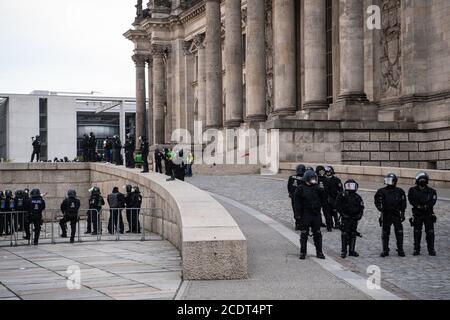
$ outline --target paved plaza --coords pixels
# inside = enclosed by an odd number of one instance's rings
[[[0,300],[138,300],[173,299],[181,283],[181,260],[178,250],[167,241],[125,241],[121,242],[109,241],[90,243],[66,244],[31,246],[6,247],[0,248]],[[70,290],[67,285],[68,279],[73,279],[67,271],[69,267],[79,267],[81,289]]]
[[[380,266],[383,287],[403,298],[410,299],[450,299],[450,253],[449,249],[450,217],[448,210],[450,206],[450,201],[439,201],[436,208],[436,213],[438,220],[436,227],[436,249],[438,253],[437,257],[431,257],[426,254],[426,245],[424,236],[422,242],[422,255],[417,257],[412,256],[413,247],[412,240],[412,228],[405,221],[405,250],[408,256],[402,259],[395,254],[395,243],[393,231],[391,237],[391,257],[383,259],[379,257],[381,250],[381,230],[378,223],[379,215],[373,204],[374,193],[370,191],[361,192],[365,201],[366,210],[358,230],[363,234],[363,238],[357,240],[357,251],[362,255],[358,258],[340,259],[340,232],[334,231],[330,233],[323,229],[325,254],[357,274],[367,278],[367,268],[372,265]],[[287,183],[286,176],[270,177],[264,177],[256,176],[195,176],[188,181],[203,189],[229,198],[255,209],[279,222],[293,230],[293,215],[286,187]],[[308,262],[304,263],[297,260],[298,250],[290,249],[285,261],[295,261],[298,272],[312,275]],[[266,239],[263,232],[259,237],[268,241],[258,244],[268,249],[272,247],[271,239]],[[362,183],[363,190],[370,190],[375,185]],[[449,193],[443,189],[440,193],[444,195]],[[407,217],[411,215],[410,208],[408,208]],[[275,269],[279,267],[275,264],[271,266]],[[312,270],[320,268],[317,264]],[[323,277],[319,281],[326,281]],[[338,294],[334,298],[341,298]],[[245,236],[250,236],[244,231]]]

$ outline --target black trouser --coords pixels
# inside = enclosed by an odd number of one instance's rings
[[[322,253],[322,235],[320,229],[321,225],[320,213],[314,214],[304,213],[300,220],[300,228],[301,232],[300,237],[300,243],[301,247],[300,249],[300,253],[305,254],[307,253],[307,243],[309,235],[310,229],[313,234],[313,238],[317,253]]]
[[[290,196],[292,209],[293,211],[295,222],[295,228],[296,230],[300,230],[300,217],[297,217],[295,209],[295,204],[294,197],[292,196]]]
[[[143,166],[143,171],[145,172],[149,172],[148,154],[148,153],[144,154],[142,154]]]
[[[83,149],[82,154],[83,152],[83,158],[84,162],[89,162],[89,153],[87,149]]]
[[[40,160],[40,151],[38,150],[33,150],[31,157],[31,162],[33,162],[36,155],[36,159],[38,163]]]
[[[13,227],[11,222],[13,215],[11,212],[6,212],[8,213],[1,213],[0,216],[0,236],[2,236],[4,232],[6,235],[10,235]]]
[[[129,168],[134,168],[134,167],[133,151],[132,150],[128,150],[127,152],[126,150],[126,167]]]
[[[403,227],[401,219],[399,216],[387,213],[383,213],[382,218],[382,238],[383,252],[389,252],[389,242],[391,227],[393,224],[397,243],[397,248],[399,252],[403,252],[403,238],[404,234],[403,231]]]
[[[19,211],[16,215],[16,220],[18,228],[17,230],[20,232],[24,230],[24,226],[25,212]]]
[[[356,242],[357,234],[358,220],[349,218],[345,218],[343,217],[342,219],[341,230],[342,252],[347,252],[347,246],[351,245],[350,246],[350,251],[353,251],[354,249],[353,243]]]
[[[328,229],[332,228],[335,226],[337,227],[339,223],[339,219],[338,215],[337,210],[334,205],[329,202],[327,202],[323,208],[323,212],[325,217],[327,230]],[[334,223],[333,225],[333,221],[334,219]]]
[[[37,244],[40,236],[41,227],[43,223],[42,214],[31,214],[27,213],[26,212],[24,221],[25,225],[24,224],[26,239],[30,239],[31,234],[30,231],[30,225],[33,224],[34,228],[34,243]]]
[[[76,229],[78,221],[78,214],[64,214],[64,217],[60,220],[60,224],[62,231],[62,235],[65,236],[67,235],[67,224],[69,221],[71,228],[71,239],[72,241],[75,237],[76,233]]]
[[[111,150],[109,149],[105,149],[104,152],[104,157],[105,161],[110,163],[111,161]]]
[[[162,161],[155,161],[156,165],[155,171],[158,173],[161,173],[162,175]]]
[[[89,155],[88,157],[90,162],[96,162],[95,151],[95,149],[89,149]]]
[[[166,160],[165,163],[165,172],[167,176],[172,176],[173,174],[172,162],[170,160]]]
[[[4,213],[0,213],[0,236],[3,236],[3,233],[7,233],[5,229],[6,225],[6,214]]]
[[[94,233],[101,233],[101,221],[100,214],[101,208],[90,208],[87,213],[87,231],[89,234],[93,230]]]
[[[118,149],[114,149],[113,154],[113,163],[117,165],[121,165],[121,164],[120,161],[121,163],[120,150]]]
[[[428,251],[430,252],[434,251],[434,245],[435,239],[434,226],[433,217],[430,215],[414,215],[414,221],[413,225],[414,233],[414,250],[420,252],[421,246],[421,241],[423,226],[425,227],[426,240],[427,244]]]
[[[118,229],[120,233],[124,233],[124,225],[122,215],[122,210],[124,209],[110,209],[110,216],[108,224],[108,230],[110,234],[115,234]]]
[[[128,210],[127,211],[127,219],[129,215],[129,219],[128,221],[129,225],[129,230],[133,233],[140,233],[140,230],[141,228],[139,219],[140,209],[134,209],[136,208]]]

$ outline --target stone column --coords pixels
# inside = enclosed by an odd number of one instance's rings
[[[206,110],[206,128],[223,128],[222,83],[222,60],[221,37],[221,21],[220,0],[206,0]]]
[[[246,121],[255,122],[261,122],[266,120],[266,60],[265,27],[265,6],[261,4],[262,0],[247,0],[247,28],[246,37],[247,41],[246,74]]]
[[[166,83],[165,67],[164,56],[164,46],[155,45],[152,47],[153,65],[153,110],[154,132],[154,144],[165,144],[165,116],[164,109],[166,101],[165,83]]]
[[[273,12],[274,44],[274,115],[288,115],[295,114],[297,108],[296,103],[296,47],[295,24],[295,0],[273,0]]]
[[[243,120],[243,68],[242,27],[241,0],[228,1],[225,2],[225,47],[226,93],[226,115],[225,126],[229,128],[239,127]]]
[[[358,121],[373,121],[378,119],[377,105],[369,102],[364,91],[364,1],[356,0],[340,0],[339,6],[341,15],[339,20],[340,26],[339,36],[340,48],[340,93],[337,100],[330,109],[328,119],[333,120]]]
[[[149,105],[148,103],[147,124],[147,135],[150,146],[154,144],[154,133],[153,112],[153,58],[149,56],[148,63],[148,97]]]
[[[205,36],[202,34],[196,36],[194,40],[198,49],[198,117],[197,121],[201,121],[203,128],[206,126],[206,67],[205,69],[206,60],[204,40]]]
[[[340,47],[341,51],[340,70],[340,98],[364,101],[368,101],[364,90],[364,1],[358,0],[340,0],[341,11],[340,22]]]
[[[136,67],[136,137],[136,149],[139,145],[139,137],[145,135],[145,123],[146,101],[146,89],[145,68],[147,57],[141,54],[135,54],[133,57]]]
[[[306,112],[308,119],[315,120],[326,120],[328,116],[327,111],[328,107],[327,98],[326,56],[326,0],[305,0],[304,7],[304,40],[305,62],[305,102],[303,108]]]

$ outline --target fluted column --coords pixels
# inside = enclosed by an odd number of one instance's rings
[[[165,84],[166,82],[165,68],[164,55],[164,47],[162,46],[155,45],[152,47],[153,65],[153,114],[154,136],[154,144],[164,144],[165,140],[165,117],[164,108],[166,100]]]
[[[328,107],[327,98],[326,55],[326,0],[305,0],[304,7],[304,30],[305,72],[305,101],[303,109],[309,113],[309,119],[327,118],[327,113],[325,112]]]
[[[150,56],[147,62],[148,64],[148,97],[149,105],[148,103],[147,124],[147,135],[150,146],[154,144],[154,134],[153,113],[153,58],[151,57]]]
[[[229,0],[225,2],[225,47],[226,93],[226,116],[225,125],[230,128],[237,127],[243,122],[243,69],[242,26],[241,1],[237,0],[230,1]]]
[[[206,60],[204,40],[205,36],[203,34],[195,36],[195,40],[198,51],[198,118],[197,120],[202,122],[202,126],[205,127],[206,125]]]
[[[248,43],[246,53],[247,53],[246,62],[246,121],[253,121],[258,122],[266,120],[266,70],[265,25],[265,7],[260,0],[247,0],[247,29],[246,38]]]
[[[133,57],[136,67],[136,138],[136,146],[140,145],[139,144],[139,137],[145,135],[145,123],[146,101],[146,90],[145,67],[147,56],[139,54],[135,54]]]
[[[340,94],[340,98],[345,99],[368,101],[364,91],[364,1],[356,0],[340,0],[341,11],[340,22]]]
[[[296,111],[296,47],[295,24],[295,4],[294,0],[273,0],[274,54],[274,114],[294,114]]]
[[[222,75],[221,22],[220,0],[206,0],[206,110],[206,128],[223,128],[222,83]]]

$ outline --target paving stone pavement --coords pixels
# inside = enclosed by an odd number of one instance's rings
[[[7,247],[0,248],[0,300],[136,300],[173,299],[181,284],[181,259],[178,250],[167,241],[155,240],[151,241],[126,241],[120,242],[110,241],[87,243],[66,244],[29,246]],[[78,291],[68,289],[67,282],[70,275],[67,271],[70,266],[75,266],[79,268],[81,273],[81,287]]]
[[[381,270],[382,283],[384,287],[406,298],[415,299],[450,299],[450,216],[449,212],[450,202],[439,200],[435,211],[439,221],[436,226],[436,249],[439,254],[435,257],[431,257],[426,254],[426,245],[424,236],[422,242],[423,252],[421,256],[416,257],[412,256],[413,247],[412,228],[405,221],[405,250],[408,255],[404,258],[397,257],[395,249],[395,238],[392,230],[391,239],[391,255],[388,259],[379,257],[381,250],[381,230],[378,223],[379,215],[373,204],[374,192],[364,191],[359,193],[364,197],[366,209],[358,229],[363,234],[363,238],[357,240],[357,251],[362,255],[358,258],[351,258],[343,259],[339,257],[340,249],[340,232],[336,231],[329,233],[323,230],[325,251],[332,258],[362,275],[367,275],[368,266],[378,266]],[[195,176],[187,181],[203,189],[224,196],[247,205],[275,219],[292,229],[294,223],[290,200],[287,194],[287,181],[274,178],[246,175],[248,176]],[[408,206],[407,217],[411,216],[411,210]]]

